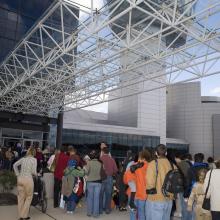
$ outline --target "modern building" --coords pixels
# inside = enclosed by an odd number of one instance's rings
[[[184,84],[168,88],[168,95],[166,95],[166,71],[170,69],[167,59],[163,52],[167,53],[170,48],[172,52],[187,44],[187,31],[173,25],[154,16],[146,15],[165,7],[166,17],[171,11],[165,6],[173,1],[165,2],[161,0],[152,1],[153,9],[151,5],[139,0],[136,6],[123,1],[114,8],[115,1],[108,0],[106,5],[109,12],[109,19],[113,18],[111,22],[103,27],[111,28],[106,32],[113,32],[109,36],[119,40],[113,46],[120,50],[106,57],[114,62],[108,64],[107,60],[93,62],[88,55],[96,57],[102,56],[102,48],[109,50],[109,45],[102,38],[98,39],[96,35],[82,38],[94,26],[88,26],[84,34],[78,26],[79,8],[75,6],[69,8],[63,7],[62,1],[45,0],[41,5],[38,0],[29,0],[28,4],[23,1],[3,0],[0,4],[0,26],[1,30],[0,35],[0,62],[5,60],[18,42],[26,39],[25,34],[29,33],[28,39],[33,46],[29,46],[29,53],[24,49],[22,44],[18,46],[19,55],[27,66],[25,69],[20,63],[21,75],[15,78],[21,80],[24,73],[26,78],[21,82],[14,84],[14,74],[17,74],[17,66],[13,57],[13,63],[6,63],[16,69],[11,69],[12,74],[6,74],[4,69],[0,83],[0,87],[5,89],[6,93],[2,95],[0,102],[2,109],[15,113],[0,112],[0,144],[7,145],[15,144],[18,142],[25,146],[31,144],[42,146],[47,142],[60,148],[60,140],[63,139],[63,144],[72,144],[82,149],[91,148],[104,141],[109,145],[114,156],[123,158],[127,149],[138,151],[145,146],[153,148],[160,143],[164,143],[171,149],[178,149],[184,152],[188,151],[190,145],[192,153],[199,151],[209,154],[212,147],[212,153],[216,151],[218,143],[219,120],[218,99],[201,97],[199,84]],[[63,114],[56,115],[59,124],[63,124],[63,128],[50,121],[54,118],[35,116],[34,114],[50,115],[52,111],[57,112],[64,109],[64,105],[73,104],[76,108],[84,106],[79,104],[82,100],[91,105],[97,102],[91,101],[97,93],[99,97],[102,92],[111,100],[108,104],[108,114],[82,110],[68,111]],[[175,11],[172,16],[179,15],[179,19],[189,16],[189,22],[184,22],[184,26],[191,25],[191,15],[194,3],[188,0],[181,0],[174,7]],[[97,21],[103,17],[96,11],[92,17],[92,21]],[[36,31],[32,32],[35,23],[44,14],[47,19],[35,25]],[[11,90],[9,84],[5,87],[5,80],[16,86]],[[38,81],[32,82],[28,74],[33,71],[33,79]],[[97,29],[99,33],[104,33],[107,29]],[[46,63],[44,53],[48,54]],[[65,97],[71,96],[66,103]],[[26,113],[33,114],[31,119]],[[176,20],[168,16],[167,20]],[[127,9],[129,13],[122,13]],[[75,73],[75,66],[79,69]],[[96,78],[92,77],[96,71]],[[88,64],[83,61],[88,59]],[[42,23],[44,26],[42,35]],[[101,47],[103,41],[105,46]],[[84,67],[85,63],[89,68]],[[110,68],[112,72],[108,74]],[[32,69],[30,70],[29,61]]]
[[[100,142],[106,142],[109,146],[113,155],[117,157],[125,157],[125,152],[129,149],[134,150],[132,151],[137,152],[142,149],[144,146],[152,148],[156,146],[160,143],[160,136],[156,135],[158,134],[152,130],[148,130],[136,127],[132,127],[120,125],[114,121],[109,121],[107,113],[100,113],[91,111],[81,110],[75,110],[64,113],[63,128],[63,144],[67,145],[72,144],[77,147],[82,151],[86,150],[89,148],[93,148],[98,146]]]
[[[87,150],[98,146],[100,142],[106,142],[110,148],[113,156],[119,158],[124,158],[126,151],[130,149],[134,152],[140,151],[143,147],[154,148],[161,142],[161,137],[157,129],[160,125],[154,124],[151,120],[149,112],[149,122],[152,126],[152,129],[146,129],[146,127],[130,126],[127,125],[127,120],[123,124],[123,120],[117,120],[113,121],[109,116],[111,113],[111,106],[109,109],[109,113],[103,113],[85,110],[79,110],[69,111],[64,113],[63,126],[63,144],[67,145],[71,144],[78,148],[82,152]],[[178,150],[182,152],[188,152],[189,148],[189,145],[186,141],[177,139],[166,139],[165,142],[170,150]],[[154,116],[158,121],[157,115],[155,116],[152,113],[152,119]],[[166,117],[164,116],[163,120],[166,120]],[[130,121],[135,120],[130,118]],[[154,107],[150,106],[152,108]]]
[[[167,90],[167,137],[172,138],[177,138],[186,140],[190,145],[189,149],[192,154],[200,152],[204,153],[207,156],[211,156],[220,157],[220,141],[219,137],[220,127],[220,97],[213,97],[201,96],[201,86],[200,82],[192,82],[190,83],[181,84],[170,86]]]
[[[25,147],[32,145],[44,147],[49,143],[55,146],[56,142],[56,138],[57,120],[57,114],[50,113],[46,116],[42,116],[39,112],[34,112],[27,114],[27,112],[16,109],[19,105],[29,105],[22,100],[22,99],[15,104],[9,105],[9,98],[3,106],[10,105],[8,111],[0,109],[0,145],[9,146],[15,146],[19,143]],[[39,0],[30,0],[26,1],[20,0],[0,0],[0,64],[4,63],[16,47],[16,45],[23,41],[32,30],[37,27],[37,22],[42,18],[48,16],[48,11],[59,2],[55,0],[45,0],[39,3]],[[31,56],[37,56],[37,54],[42,53],[42,47],[39,51],[39,42],[43,42],[44,47],[49,48],[54,48],[54,42],[51,43],[50,38],[52,35],[53,40],[61,41],[60,34],[55,31],[47,30],[48,35],[42,32],[34,35],[29,42],[32,53],[23,48],[18,50],[21,52],[20,57],[22,59],[28,54]],[[20,59],[14,58],[14,64],[16,68],[12,67],[12,63],[7,64],[8,72],[14,74],[21,79],[22,77],[20,72],[19,65],[25,69],[24,66],[34,65],[33,62],[36,58],[32,57],[26,59],[25,63]],[[64,17],[62,24],[66,34],[72,32],[77,28],[78,24],[76,17],[70,16],[67,11],[64,11],[62,15]],[[48,18],[48,24],[55,28],[59,26],[60,22],[60,10]],[[0,91],[2,92],[5,85],[10,81],[11,77],[7,76],[1,69],[0,74]],[[72,10],[78,18],[79,14],[79,10],[76,7]],[[68,64],[70,62],[70,58],[66,55],[64,59]],[[47,77],[46,73],[41,73],[37,76]],[[76,53],[76,48],[74,48],[72,53]],[[3,100],[1,98],[0,103],[2,104]],[[22,98],[25,94],[24,92],[21,96]],[[74,80],[69,83],[73,84]],[[30,83],[26,82],[26,86]],[[22,91],[21,87],[18,91]],[[63,94],[61,98],[63,100]],[[31,87],[35,84],[33,83]]]

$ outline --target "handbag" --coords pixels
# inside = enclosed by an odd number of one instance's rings
[[[210,173],[208,184],[207,188],[206,189],[205,196],[203,202],[202,207],[204,210],[208,210],[208,212],[211,208],[210,198],[207,198],[207,194],[210,186],[210,182],[213,169],[212,169]]]
[[[157,184],[158,172],[158,162],[156,158],[155,162],[156,168],[156,174],[155,187],[150,189],[147,189],[146,192],[148,194],[153,195],[157,194],[157,189],[156,188]]]
[[[64,197],[65,196],[61,195],[59,207],[62,209],[66,208],[65,207],[65,204]]]

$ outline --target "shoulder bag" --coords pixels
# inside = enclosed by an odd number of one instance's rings
[[[205,210],[210,210],[211,209],[210,198],[207,198],[207,194],[210,186],[210,182],[213,169],[212,169],[210,173],[208,184],[207,189],[206,187],[205,197],[203,201],[202,208]]]

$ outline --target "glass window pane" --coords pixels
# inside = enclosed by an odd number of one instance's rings
[[[34,139],[41,140],[42,138],[42,132],[36,131],[24,131],[23,134],[23,138],[28,139]]]
[[[3,128],[2,131],[2,136],[4,137],[8,137],[21,138],[22,136],[22,131],[20,130],[13,129]]]

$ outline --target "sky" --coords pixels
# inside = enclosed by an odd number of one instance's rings
[[[220,98],[220,74],[215,74],[217,75],[209,76],[201,80],[201,94],[204,96],[219,96]],[[220,70],[220,65],[219,68]]]
[[[220,98],[220,74],[216,74],[218,75],[209,76],[197,81],[201,81],[201,95],[204,96],[219,96]],[[105,103],[94,106],[92,106],[85,109],[101,112],[107,112],[108,107],[108,103]],[[78,3],[85,6],[90,7],[91,5],[91,0],[68,0],[70,1]],[[93,0],[94,9],[95,8],[101,8],[103,5],[103,0]],[[198,7],[202,7],[202,6],[205,2],[204,0],[200,0],[199,4],[198,2]],[[213,21],[209,21],[211,25],[213,22],[214,24],[214,19]],[[84,16],[82,13],[81,16]],[[220,70],[220,65],[219,68]]]

